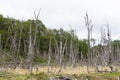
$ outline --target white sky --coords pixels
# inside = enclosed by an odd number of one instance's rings
[[[41,12],[39,18],[48,28],[59,28],[61,27],[66,30],[69,30],[70,26],[72,26],[72,29],[76,29],[76,32],[80,39],[81,38],[87,38],[87,30],[85,26],[84,20],[84,16],[87,11],[89,15],[89,16],[92,20],[93,25],[94,23],[93,33],[93,37],[96,38],[100,38],[99,33],[100,35],[100,29],[101,25],[106,23],[106,21],[108,21],[111,29],[112,35],[112,39],[120,39],[120,32],[119,28],[120,22],[120,9],[119,11],[120,5],[120,0],[0,0],[0,14],[18,19],[30,19],[34,18],[34,11],[38,12],[37,11],[41,8]]]

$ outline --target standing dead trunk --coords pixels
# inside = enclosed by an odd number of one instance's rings
[[[59,60],[60,68],[58,72],[58,73],[61,72],[62,66],[62,41],[60,41],[60,45],[59,52],[60,58],[59,56],[60,59]]]
[[[7,22],[9,25],[9,29],[8,27],[10,39],[11,40],[10,43],[11,41],[10,49],[13,54],[12,55],[13,59],[12,57],[12,61],[16,63],[17,61],[17,53],[16,55],[17,49],[17,43],[16,45],[17,41],[17,36],[16,23],[14,20],[8,18]]]
[[[15,34],[13,38],[12,39],[13,49],[14,59],[15,57],[14,62],[18,61],[17,60],[18,55],[16,54],[17,50],[16,45],[16,33],[17,35],[16,31]]]
[[[1,33],[0,36],[0,51],[2,48],[1,37]]]
[[[73,68],[75,64],[75,54],[73,44],[73,42],[71,38],[70,50],[70,54],[72,59],[71,60],[72,64],[71,62],[71,67]]]
[[[34,13],[36,22],[34,23],[36,24],[34,37],[33,46],[35,46],[36,42],[36,40],[37,30],[39,26],[38,21],[39,16],[40,12],[40,9],[37,15],[36,15],[35,11]]]
[[[63,33],[61,29],[60,31],[60,42],[58,43],[60,43],[58,48],[59,52],[58,50],[59,54],[59,68],[60,66],[58,73],[60,73],[62,69],[63,65],[63,59],[65,51],[65,50],[67,43],[67,37],[65,38],[65,42],[63,44]]]
[[[49,44],[48,57],[48,74],[50,72],[50,68],[51,60],[51,56],[52,52],[51,47],[51,35],[50,38]]]
[[[20,51],[21,39],[22,33],[23,23],[20,29],[20,35],[18,44],[17,53],[17,59]]]
[[[87,72],[89,73],[88,65],[89,67],[91,63],[91,49],[90,45],[91,43],[90,42],[91,38],[90,40],[91,36],[91,33],[93,26],[91,23],[92,20],[90,18],[90,21],[87,13],[86,14],[84,18],[85,18],[85,26],[87,27],[88,35],[88,44],[87,42],[88,46],[87,61],[88,63],[87,66]]]
[[[76,59],[77,61],[78,48],[78,43],[75,43],[76,38],[75,37],[75,33],[74,35],[75,31],[73,30],[70,31],[71,35],[70,46],[70,50],[69,48],[70,52],[69,60],[71,65],[71,68],[75,67]]]
[[[60,68],[58,72],[59,74],[61,72],[63,65],[63,61],[62,63],[63,59],[65,50],[67,43],[67,37],[66,40],[64,44],[64,46],[62,46],[62,42],[61,40],[60,47]]]
[[[111,39],[111,35],[109,27],[109,24],[107,22],[107,29],[108,33],[107,31],[108,43],[108,48],[109,56],[109,60],[108,65],[110,66],[112,62],[113,58],[112,52]]]
[[[30,21],[30,25],[29,38],[29,43],[28,54],[28,58],[29,68],[29,72],[32,73],[33,63],[34,58],[34,54],[35,50],[33,49],[35,49],[36,39],[38,26],[38,18],[40,13],[40,9],[39,12],[36,16],[36,13],[34,13],[36,21],[35,25],[36,24],[35,30],[34,33],[35,31],[34,35],[34,39],[32,41],[32,32],[31,27],[31,23]]]
[[[33,64],[34,52],[32,41],[32,35],[31,28],[31,24],[30,22],[30,26],[29,37],[29,42],[28,55],[28,62],[29,68],[29,72],[32,73]]]

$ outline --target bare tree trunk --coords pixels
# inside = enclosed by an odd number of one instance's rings
[[[83,66],[83,54],[81,50],[80,55],[80,57],[81,61],[80,59],[81,63],[81,66]]]
[[[17,53],[16,55],[17,49],[17,43],[16,45],[17,41],[17,37],[16,39],[17,35],[17,31],[15,27],[16,27],[16,22],[11,19],[8,19],[7,22],[9,25],[8,31],[9,29],[9,34],[11,42],[10,49],[13,54],[12,55],[13,58],[12,59],[16,64],[17,61]]]
[[[70,48],[70,55],[71,67],[75,66],[74,65],[74,56],[73,45],[73,41],[71,36]]]
[[[30,21],[30,26],[29,39],[29,43],[28,56],[29,70],[30,73],[32,73],[33,63],[34,58],[34,54],[35,50],[33,49],[35,49],[36,39],[38,26],[38,18],[40,13],[40,9],[37,15],[35,14],[37,13],[34,13],[36,21],[36,25],[35,29],[34,33],[35,31],[34,36],[33,42],[32,40],[32,34],[31,27],[31,23]]]
[[[18,55],[20,51],[21,39],[22,34],[22,30],[23,26],[21,26],[20,31],[20,36],[18,44],[17,53],[17,57],[18,59]],[[22,23],[22,25],[23,25],[23,24]]]
[[[63,45],[61,40],[60,42],[60,50],[59,48],[60,52],[59,55],[60,53],[60,61],[59,59],[60,63],[59,61],[60,65],[60,68],[58,72],[59,74],[61,71],[63,66],[63,62],[61,61],[63,61],[64,53],[67,43],[67,37],[64,45],[65,46],[61,46]]]
[[[87,63],[88,61],[87,67],[87,71],[89,74],[89,70],[88,66],[90,66],[91,61],[90,57],[91,59],[91,49],[90,45],[91,43],[90,42],[91,38],[90,40],[91,36],[91,33],[93,26],[91,23],[92,20],[90,18],[90,21],[87,13],[86,14],[84,18],[85,18],[85,26],[87,27],[88,35],[88,41],[87,45],[88,43],[88,47],[87,60],[88,58]]]
[[[13,50],[14,58],[14,62],[18,61],[17,60],[18,55],[16,53],[17,49],[16,45],[17,47],[16,42],[16,33],[17,35],[16,31],[15,34],[13,38],[12,38]]]
[[[31,24],[30,22],[30,26],[29,39],[29,43],[28,54],[28,58],[29,68],[29,72],[32,73],[33,64],[34,52],[32,41],[32,35],[31,28]]]
[[[37,16],[35,12],[34,12],[36,23],[35,31],[33,44],[35,47],[36,39],[37,31],[39,24],[38,25],[38,20],[40,12],[40,9],[38,13]]]
[[[112,56],[113,58],[112,52],[111,39],[111,35],[109,27],[109,24],[107,22],[107,27],[108,33],[107,31],[108,41],[108,46],[109,58],[109,63],[108,61],[109,65],[111,65],[112,61]]]
[[[51,59],[51,52],[52,54],[51,45],[51,35],[50,37],[49,47],[48,54],[48,74],[50,72],[49,67],[50,69]]]
[[[77,58],[76,60],[77,56],[76,56],[78,52],[78,51],[77,47],[78,49],[78,47],[76,43],[75,42],[76,38],[75,40],[75,36],[74,32],[75,34],[74,30],[71,30],[71,34],[70,47],[70,54],[69,61],[71,62],[71,66],[72,68],[76,66],[75,65]]]
[[[1,37],[1,33],[0,36],[0,51],[2,48]]]
[[[54,36],[55,46],[55,52],[56,56],[55,54],[56,58],[56,64],[60,63],[59,62],[59,51],[58,42],[55,38],[55,34]]]
[[[59,56],[60,54],[59,58],[61,58],[59,60],[60,68],[58,72],[58,73],[61,72],[62,68],[62,41],[60,41],[60,49],[59,49],[60,51]]]

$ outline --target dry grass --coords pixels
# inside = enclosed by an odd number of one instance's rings
[[[1,69],[4,70],[3,73],[1,71],[0,76],[0,80],[49,80],[47,79],[51,76],[55,76],[56,72],[57,74],[59,70],[59,67],[54,67],[56,66],[50,67],[50,72],[53,73],[49,75],[45,73],[49,72],[48,71],[48,66],[43,66],[38,68],[38,72],[37,73],[35,66],[33,69],[33,74],[29,74],[28,70],[26,69],[15,68],[17,69],[6,68],[2,69],[4,68]],[[87,74],[87,67],[85,66],[81,66],[73,68],[69,67],[63,68],[60,74],[56,76],[64,75],[65,76],[74,77],[78,79],[79,80],[81,80],[83,77],[83,80],[87,79],[88,78],[90,79],[88,80],[104,80],[108,78],[108,80],[113,80],[117,78],[119,75],[120,77],[120,72],[109,73],[104,73],[106,74],[97,73],[96,75],[95,70],[95,68],[93,67],[89,67],[90,74]],[[99,70],[102,70],[100,71],[107,69],[109,72],[110,70],[110,68],[108,67],[103,67],[99,66]],[[118,67],[116,68],[120,71],[120,67]],[[81,75],[81,74],[85,74],[86,75]],[[6,71],[9,73],[4,72]],[[86,77],[87,76],[88,76],[90,77]]]
[[[78,67],[73,68],[69,67],[63,68],[61,72],[63,74],[72,74],[70,75],[75,74],[79,74],[77,75],[82,74],[87,74],[87,67],[85,66],[80,66]],[[6,68],[6,71],[14,74],[29,74],[28,70],[26,69],[17,68],[15,69],[8,68],[7,70]],[[39,67],[38,70],[39,71],[36,71],[36,67],[33,68],[33,74],[35,74],[41,72],[47,73],[48,71],[48,66],[41,66],[43,67]],[[50,68],[50,72],[53,73],[57,73],[59,71],[59,67],[53,67],[55,66],[51,67]],[[109,67],[105,67],[99,66],[99,70],[102,71],[106,70],[107,68],[107,71],[110,71],[110,68]],[[95,68],[93,67],[89,67],[90,74],[91,73],[95,73]],[[119,72],[120,70],[120,68],[118,67],[117,68]]]

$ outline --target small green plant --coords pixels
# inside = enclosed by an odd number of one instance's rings
[[[41,73],[35,75],[34,77],[38,79],[36,80],[48,80],[49,78],[49,76],[43,72],[39,72]]]

